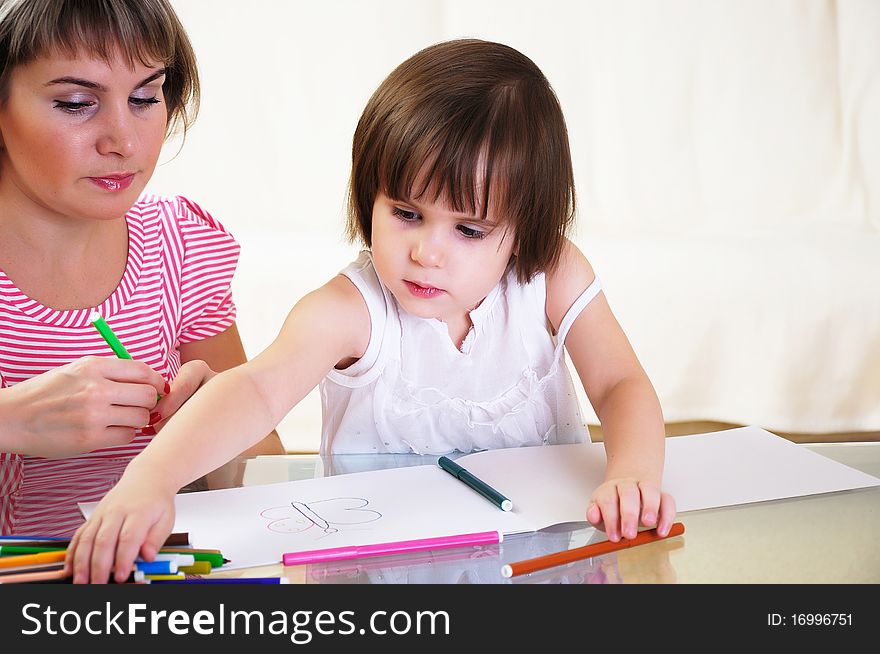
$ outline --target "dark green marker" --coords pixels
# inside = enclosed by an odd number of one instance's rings
[[[508,511],[512,510],[512,501],[459,465],[454,462],[446,456],[441,456],[438,460],[438,465],[444,470],[451,474],[474,490],[481,494],[504,511]]]

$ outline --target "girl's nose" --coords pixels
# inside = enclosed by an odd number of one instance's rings
[[[426,234],[423,238],[418,238],[414,244],[411,251],[411,257],[413,261],[424,267],[442,267],[445,262],[445,251],[443,246],[437,239]]]

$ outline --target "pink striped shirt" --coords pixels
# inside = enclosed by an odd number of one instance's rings
[[[143,196],[127,214],[129,253],[127,266],[117,289],[97,308],[135,360],[142,360],[171,381],[180,369],[179,345],[218,335],[234,323],[236,311],[230,288],[240,249],[233,237],[201,207],[184,197]],[[128,461],[148,444],[150,437],[139,432],[130,443],[63,459],[47,459],[0,452],[0,532],[39,535],[70,535],[82,521],[76,501],[97,501],[118,479]],[[8,387],[86,355],[115,356],[88,319],[93,308],[58,311],[25,296],[0,268],[0,386]]]

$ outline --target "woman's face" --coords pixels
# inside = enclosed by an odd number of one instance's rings
[[[167,113],[162,88],[165,77],[164,64],[146,65],[138,62],[131,68],[119,52],[108,62],[82,55],[72,58],[55,53],[44,56],[13,70],[10,75],[5,102],[0,105],[0,196],[4,213],[15,211],[20,217],[30,213],[51,219],[66,218],[109,220],[123,217],[144,189],[154,170],[166,135]]]

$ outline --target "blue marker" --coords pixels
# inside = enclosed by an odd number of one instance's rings
[[[141,561],[136,561],[135,564],[136,570],[142,571],[145,574],[176,574],[178,571],[178,565],[177,561],[165,560],[158,560],[153,562]]]

